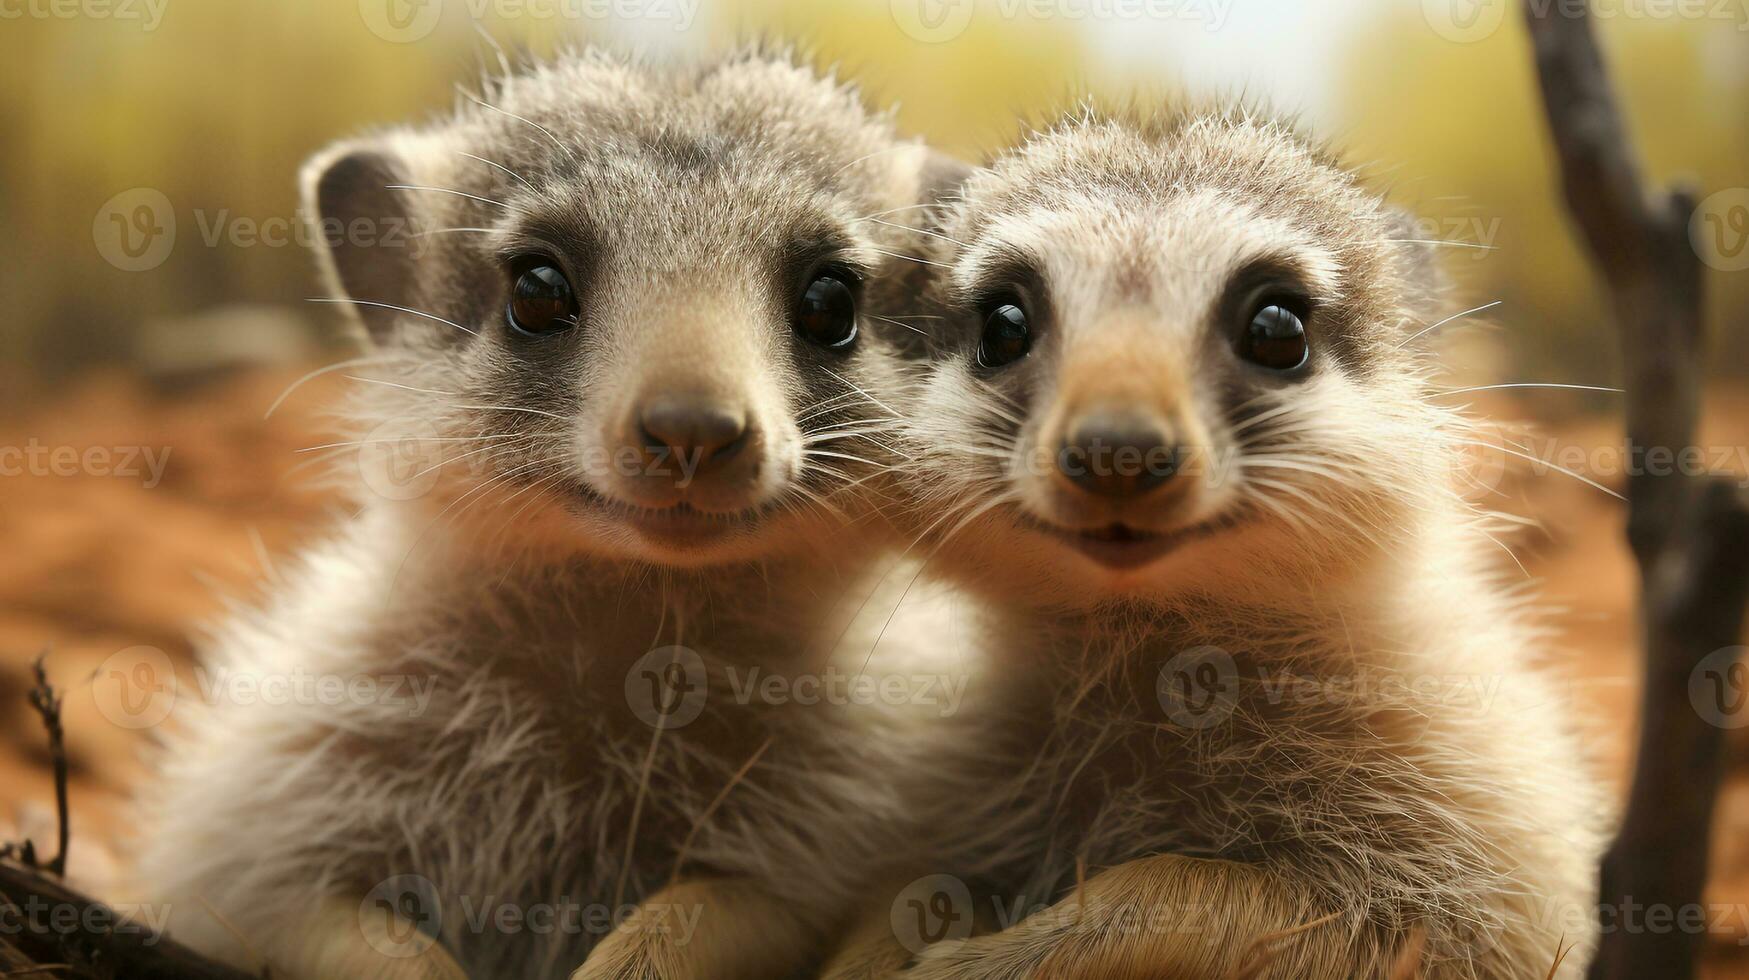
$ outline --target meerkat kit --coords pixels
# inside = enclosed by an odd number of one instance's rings
[[[416,247],[325,239],[321,271],[370,346],[345,413],[360,443],[422,439],[443,461],[392,487],[361,473],[356,513],[213,636],[207,658],[243,675],[306,668],[347,676],[428,678],[429,705],[207,706],[162,751],[140,887],[174,906],[170,934],[217,958],[282,977],[1022,977],[1517,978],[1546,976],[1562,947],[1589,948],[1592,875],[1603,837],[1577,745],[1529,654],[1539,634],[1534,612],[1491,571],[1488,524],[1456,479],[1466,420],[1434,403],[1416,331],[1447,312],[1430,246],[1324,148],[1273,119],[1222,106],[1077,113],[974,168],[904,139],[856,94],[785,55],[752,51],[673,66],[584,52],[497,79],[442,120],[339,143],[307,165],[306,207],[323,221],[405,221]],[[921,665],[963,674],[965,695],[945,717],[903,697],[812,697],[824,677],[894,678]],[[903,596],[874,599],[895,567],[954,594],[955,629],[887,628]],[[903,884],[952,881],[968,901],[939,929],[905,930]]]

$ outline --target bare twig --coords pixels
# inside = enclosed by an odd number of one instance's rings
[[[47,734],[53,771],[58,827],[58,849],[55,857],[42,865],[44,869],[55,876],[64,876],[70,837],[68,790],[68,766],[61,715],[62,699],[47,680],[45,664],[47,652],[38,655],[33,664],[35,683],[29,694],[30,703],[41,719]],[[27,854],[34,859],[30,843],[26,842]]]
[[[1634,904],[1677,911],[1702,899],[1709,856],[1709,829],[1721,771],[1723,731],[1693,708],[1689,681],[1704,658],[1738,642],[1749,592],[1749,508],[1730,482],[1645,465],[1629,476],[1628,538],[1641,573],[1641,607],[1645,665],[1637,762],[1622,828],[1602,863],[1600,903],[1609,908]],[[1627,381],[1627,437],[1636,449],[1678,452],[1694,444],[1704,375],[1702,266],[1687,237],[1695,196],[1685,189],[1658,195],[1645,192],[1592,30],[1588,8],[1526,3],[1544,104],[1561,167],[1568,208],[1613,296]],[[1590,974],[1594,980],[1693,977],[1701,936],[1685,930],[1634,933],[1618,927],[1604,935]]]
[[[59,976],[77,978],[186,978],[190,980],[258,980],[248,974],[209,960],[148,928],[132,916],[91,899],[71,889],[63,882],[69,838],[68,768],[61,714],[62,699],[47,680],[43,655],[34,662],[35,684],[27,697],[46,729],[53,766],[59,825],[59,851],[54,859],[39,863],[32,841],[0,846],[0,920],[6,927],[0,942],[0,977],[29,976]]]

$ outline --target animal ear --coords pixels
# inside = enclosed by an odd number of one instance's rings
[[[322,150],[304,165],[300,182],[305,213],[312,224],[320,268],[331,298],[353,301],[346,305],[374,343],[390,343],[397,323],[406,318],[388,306],[418,309],[416,275],[413,201],[410,194],[393,186],[416,183],[405,158],[387,143],[347,141]]]
[[[1450,284],[1447,273],[1440,263],[1438,246],[1433,240],[1436,236],[1418,216],[1406,210],[1390,205],[1380,205],[1384,217],[1389,247],[1399,265],[1399,277],[1406,285],[1403,301],[1411,315],[1424,318],[1437,312]]]
[[[957,198],[965,182],[976,172],[977,168],[945,153],[931,149],[928,154],[923,167],[920,185],[920,202],[932,205],[932,215],[938,215],[942,206],[950,203]]]

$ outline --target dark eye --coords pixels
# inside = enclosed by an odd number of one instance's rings
[[[508,314],[512,326],[523,333],[538,336],[556,333],[575,326],[579,316],[578,302],[570,284],[561,271],[547,259],[537,257],[524,260],[513,266],[515,277],[512,287]]]
[[[1029,352],[1031,344],[1030,329],[1027,314],[1017,303],[1005,302],[993,307],[986,317],[977,354],[979,363],[986,368],[997,368],[1018,360]]]
[[[794,315],[794,329],[805,338],[818,345],[829,348],[846,348],[853,343],[857,335],[855,292],[850,274],[841,271],[829,270],[817,273],[800,295]]]
[[[1280,303],[1267,301],[1253,314],[1240,345],[1240,352],[1244,358],[1263,367],[1282,372],[1293,371],[1303,366],[1309,359],[1309,343],[1301,316]]]

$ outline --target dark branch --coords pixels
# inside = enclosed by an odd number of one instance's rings
[[[1749,594],[1749,509],[1731,484],[1671,467],[1661,472],[1643,464],[1629,476],[1628,536],[1640,571],[1645,680],[1636,768],[1622,827],[1601,868],[1601,904],[1620,909],[1627,902],[1674,911],[1701,902],[1709,857],[1709,832],[1722,764],[1723,730],[1693,707],[1689,684],[1703,660],[1738,641]],[[1698,424],[1704,376],[1703,268],[1687,237],[1695,196],[1685,191],[1647,194],[1585,9],[1530,2],[1526,6],[1545,108],[1560,163],[1568,208],[1614,299],[1626,375],[1628,444],[1642,454],[1654,447],[1678,453],[1692,445]],[[1590,974],[1593,980],[1693,977],[1702,936],[1680,930],[1633,933],[1618,928],[1604,935]]]
[[[41,719],[47,734],[53,771],[58,827],[58,849],[55,857],[42,866],[49,872],[57,876],[64,875],[70,838],[68,791],[69,772],[61,716],[62,700],[47,680],[45,666],[46,652],[37,657],[33,664],[35,683],[29,694],[30,703]],[[34,848],[26,841],[25,853],[34,860]]]
[[[34,869],[0,861],[0,911],[8,925],[0,960],[10,971],[54,967],[42,976],[79,978],[122,977],[144,980],[259,980],[249,974],[212,961],[149,929],[143,916],[121,912],[85,897]]]

